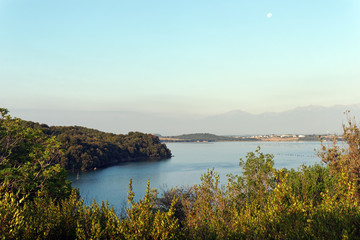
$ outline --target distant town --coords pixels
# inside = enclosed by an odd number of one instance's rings
[[[331,134],[318,135],[314,134],[309,135],[301,134],[277,134],[261,135],[239,136],[222,136],[206,133],[197,133],[193,134],[187,134],[176,136],[159,136],[160,141],[165,142],[208,142],[231,141],[272,141],[276,142],[285,141],[332,141],[335,139],[342,142],[343,138],[337,135]]]

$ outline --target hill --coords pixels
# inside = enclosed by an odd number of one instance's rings
[[[23,123],[32,128],[39,129],[47,135],[51,137],[55,137],[61,144],[64,155],[60,157],[59,162],[62,168],[72,171],[86,171],[114,165],[123,162],[146,160],[157,160],[171,158],[171,151],[167,148],[165,144],[160,143],[159,138],[151,134],[146,134],[138,132],[130,132],[127,134],[118,134],[106,133],[98,130],[76,126],[67,127],[61,126],[49,126],[45,124],[40,124],[28,121]]]
[[[236,137],[221,136],[217,135],[208,133],[195,133],[191,134],[185,134],[177,136],[165,137],[160,137],[160,140],[166,142],[209,142],[228,141],[256,141],[256,139],[252,138],[240,137],[242,138]]]
[[[161,112],[157,113],[128,111],[67,111],[55,110],[51,111],[41,110],[12,110],[13,113],[21,118],[39,122],[44,122],[54,125],[80,125],[108,132],[119,133],[126,133],[132,130],[143,132],[159,133],[164,136],[173,136],[180,135],[184,133],[212,133],[218,135],[242,135],[287,134],[319,134],[336,133],[338,134],[342,132],[342,122],[347,122],[344,113],[346,110],[350,110],[350,114],[355,117],[360,115],[360,105],[340,105],[331,107],[313,106],[301,107],[281,112],[270,112],[255,114],[237,110],[219,114],[206,116],[200,115],[180,113],[169,113]]]

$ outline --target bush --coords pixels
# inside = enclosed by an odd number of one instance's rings
[[[359,159],[360,133],[357,125],[350,122],[348,127],[344,127],[344,138],[349,147],[341,149],[336,143],[327,149],[324,145],[320,155],[327,166],[316,164],[312,166],[301,166],[298,170],[274,169],[273,155],[261,153],[260,147],[247,155],[245,160],[239,159],[244,174],[240,176],[230,175],[227,186],[220,186],[218,174],[213,170],[209,170],[201,176],[201,184],[186,188],[175,188],[164,193],[162,197],[157,197],[155,190],[151,193],[149,181],[145,197],[135,203],[131,180],[129,184],[129,206],[126,210],[126,216],[120,219],[106,201],[100,205],[94,201],[91,206],[86,206],[76,190],[72,189],[66,178],[66,172],[55,163],[61,155],[58,142],[53,138],[48,138],[39,131],[24,126],[19,119],[11,119],[6,109],[0,109],[0,239],[7,239],[360,239],[359,168]],[[141,138],[137,133],[131,135]]]

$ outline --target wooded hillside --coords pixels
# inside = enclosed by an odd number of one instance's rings
[[[57,140],[61,143],[61,147],[64,153],[59,160],[61,167],[73,171],[85,171],[92,170],[96,168],[101,168],[117,164],[121,162],[144,160],[155,160],[171,158],[171,151],[167,148],[165,144],[160,143],[159,138],[151,134],[146,134],[138,132],[129,132],[127,135],[107,133],[93,129],[76,126],[67,127],[61,126],[49,126],[45,124],[40,124],[32,122],[25,122],[26,126],[36,129],[40,129],[44,133],[49,136],[55,136]]]

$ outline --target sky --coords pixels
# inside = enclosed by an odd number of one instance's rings
[[[106,0],[102,1],[82,0],[73,1],[63,0],[0,0],[0,106],[12,110],[121,111],[199,114],[211,114],[222,113],[238,109],[252,113],[277,112],[301,106],[314,105],[330,106],[340,104],[359,104],[360,74],[360,0],[300,0],[296,1],[282,0],[152,0]]]

